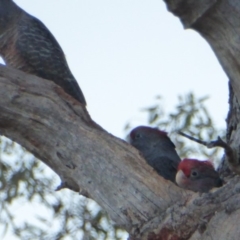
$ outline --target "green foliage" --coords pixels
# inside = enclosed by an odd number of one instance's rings
[[[205,101],[209,98],[207,97],[196,98],[193,93],[189,93],[184,96],[179,96],[177,106],[176,104],[175,109],[167,112],[164,107],[163,98],[160,96],[156,97],[156,102],[153,106],[142,109],[148,116],[148,125],[170,132],[170,136],[174,143],[179,154],[183,158],[187,157],[190,158],[199,158],[204,160],[207,159],[213,160],[216,165],[218,165],[221,159],[221,155],[223,154],[223,150],[219,148],[209,149],[199,144],[185,138],[176,132],[181,131],[201,140],[208,141],[216,140],[219,135],[223,139],[225,138],[225,134],[224,130],[220,129],[216,129],[212,117],[206,108]],[[132,129],[131,124],[127,124],[126,129]]]
[[[60,181],[55,173],[17,144],[3,137],[1,138],[0,173],[0,239],[7,237],[10,239],[22,239],[27,240],[38,239],[57,240],[70,239],[122,239],[123,231],[116,227],[114,228],[112,223],[108,217],[94,201],[85,198],[76,193],[66,189],[56,192],[54,190]]]
[[[56,193],[54,190],[60,182],[57,176],[47,167],[18,145],[3,137],[0,140],[0,165],[1,169],[0,174],[0,239],[9,236],[8,239],[22,239],[26,240],[35,239],[63,239],[100,239],[114,239],[118,240],[127,238],[127,234],[112,223],[108,217],[95,202],[68,190],[62,190]],[[177,105],[173,111],[166,112],[163,106],[162,97],[157,97],[156,102],[152,107],[145,108],[144,110],[148,116],[148,124],[155,127],[172,132],[171,137],[175,143],[179,154],[183,157],[195,157],[198,153],[203,158],[220,159],[219,153],[219,149],[209,150],[177,134],[176,131],[180,130],[200,139],[208,140],[212,140],[216,139],[218,135],[222,136],[224,132],[214,128],[214,124],[204,104],[207,98],[197,98],[191,93],[183,97],[179,97]]]

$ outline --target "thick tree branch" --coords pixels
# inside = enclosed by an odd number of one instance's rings
[[[232,179],[220,189],[216,189],[210,193],[201,195],[188,191],[184,191],[173,184],[157,175],[145,162],[136,150],[123,141],[109,134],[93,121],[84,107],[65,93],[62,89],[51,82],[15,70],[0,66],[0,133],[19,143],[52,168],[62,178],[62,187],[68,187],[76,191],[81,190],[95,200],[108,212],[112,219],[131,233],[133,239],[149,240],[164,239],[178,240],[187,239],[235,239],[239,234],[238,220],[240,216],[240,188],[238,176]],[[240,101],[240,77],[239,50],[240,42],[239,33],[235,30],[239,28],[240,4],[237,0],[220,1],[216,0],[165,0],[170,10],[175,14],[180,17],[185,27],[195,28],[209,42],[230,79],[236,96]],[[236,126],[235,136],[231,139],[238,140],[239,130]],[[238,147],[240,141],[234,141]]]
[[[51,82],[0,65],[0,94],[1,98],[0,111],[0,133],[17,142],[27,149],[53,169],[62,178],[63,184],[75,190],[83,189],[106,210],[116,223],[133,232],[142,225],[161,213],[176,201],[183,198],[182,191],[172,183],[161,178],[148,166],[136,150],[125,142],[109,134],[93,122],[83,106],[65,93],[62,89]]]
[[[202,35],[209,43],[230,80],[230,109],[227,121],[227,142],[233,150],[234,162],[236,165],[234,170],[240,166],[240,149],[239,145],[240,129],[239,124],[240,114],[239,110],[240,94],[240,35],[239,29],[240,7],[240,2],[236,0],[163,0],[167,3],[167,8],[181,20],[185,28],[190,28],[194,29]],[[202,217],[203,224],[198,222],[198,231],[191,235],[182,235],[184,239],[222,239],[226,240],[239,239],[240,231],[237,223],[239,218],[239,204],[240,200],[239,191],[239,178],[236,177],[227,182],[227,184],[216,192],[212,194],[214,201],[211,201],[210,195],[206,197],[201,208],[199,210],[204,212],[203,206],[214,208],[216,211],[214,215],[209,214],[209,217]],[[221,167],[221,171],[224,175],[224,171],[229,174],[228,168],[225,160]],[[195,207],[188,206],[187,212],[190,214],[191,209],[198,211]],[[197,222],[194,216],[193,223]],[[185,225],[188,225],[187,220]]]
[[[236,0],[197,0],[199,1],[191,0],[164,0],[166,3],[169,10],[174,14],[180,18],[185,28],[192,28],[199,32],[209,43],[230,80],[238,100],[240,103],[240,53],[239,49],[240,43],[239,33],[240,5],[240,1]]]
[[[238,199],[240,186],[237,184],[238,178],[212,193],[200,195],[189,191],[182,190],[169,181],[165,180],[155,173],[152,168],[148,166],[136,150],[125,142],[109,134],[93,122],[83,106],[65,93],[62,89],[51,82],[0,65],[0,94],[1,98],[0,111],[0,133],[6,136],[22,145],[53,169],[61,178],[64,186],[77,190],[81,189],[99,203],[109,214],[116,223],[123,226],[131,235],[133,239],[149,240],[162,239],[190,239],[192,235],[202,236],[207,233],[214,234],[215,228],[206,228],[207,224],[223,215],[227,218],[240,217],[240,211],[232,212],[240,207]],[[234,235],[238,229],[238,226],[233,231]],[[230,203],[235,203],[233,207]]]
[[[227,143],[233,150],[232,154],[236,159],[229,159],[229,167],[239,174],[240,170],[240,151],[239,144],[240,128],[238,127],[239,119],[238,113],[239,109],[240,97],[240,36],[239,28],[240,10],[240,1],[236,0],[201,0],[197,1],[193,0],[165,0],[168,8],[173,13],[180,18],[185,28],[190,28],[194,29],[202,35],[207,41],[209,43],[230,80],[230,110],[228,115],[227,138]],[[223,169],[227,170],[228,166],[224,163]]]

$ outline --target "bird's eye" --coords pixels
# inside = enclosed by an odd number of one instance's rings
[[[196,171],[192,171],[191,174],[192,177],[194,177],[198,176],[198,172]]]
[[[136,138],[134,139],[138,139],[141,138],[141,134],[137,133],[136,133],[134,137]]]

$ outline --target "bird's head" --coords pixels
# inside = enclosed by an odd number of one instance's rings
[[[167,132],[159,130],[160,129],[144,126],[138,126],[131,131],[129,135],[129,140],[130,144],[137,148],[139,147],[148,146],[150,147],[153,144],[155,144],[159,142],[160,141],[165,141],[170,140],[167,134]]]
[[[184,159],[179,163],[178,170],[176,176],[176,182],[180,187],[188,189],[195,191],[203,192],[207,191],[213,187],[218,187],[220,186],[222,182],[214,168],[212,163],[209,161],[200,161],[196,159]]]

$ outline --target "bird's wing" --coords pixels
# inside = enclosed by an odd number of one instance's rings
[[[34,17],[26,13],[19,23],[18,34],[18,38],[16,44],[16,48],[18,52],[24,60],[31,70],[31,73],[43,78],[54,81],[58,85],[62,87],[66,92],[85,105],[86,103],[84,96],[78,84],[75,79],[71,73],[66,61],[64,54],[60,46],[54,37],[51,33],[41,21]],[[28,72],[27,71],[27,67],[24,67],[24,71]]]
[[[175,178],[177,170],[178,164],[176,161],[174,161],[170,158],[163,156],[155,158],[151,163],[148,163],[157,171],[159,175],[163,176],[165,179],[170,180],[174,182],[175,182]]]

